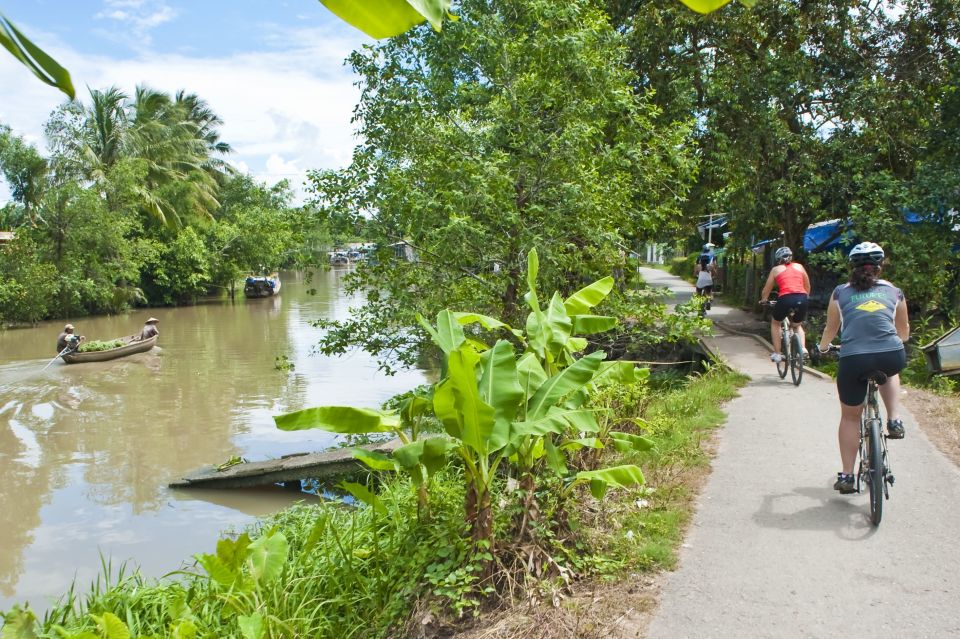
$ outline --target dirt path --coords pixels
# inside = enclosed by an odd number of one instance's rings
[[[663,584],[661,603],[647,631],[647,637],[827,637],[864,631],[915,637],[960,636],[960,552],[956,551],[960,525],[960,471],[927,440],[910,413],[903,414],[908,434],[906,440],[890,442],[892,465],[897,479],[880,528],[871,527],[866,495],[842,497],[831,488],[840,463],[835,438],[839,412],[834,383],[807,374],[799,388],[777,377],[766,348],[752,338],[718,330],[710,343],[731,365],[753,379],[727,407],[728,422],[720,434],[718,453],[680,556],[680,566]],[[646,268],[642,274],[652,286],[666,286],[686,297],[692,288],[677,277]],[[709,315],[732,326],[751,319],[717,304]]]

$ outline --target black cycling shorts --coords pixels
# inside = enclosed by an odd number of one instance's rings
[[[857,406],[863,404],[866,395],[867,387],[866,377],[869,373],[879,370],[889,376],[898,374],[906,365],[906,357],[905,348],[899,350],[843,356],[839,358],[837,377],[837,386],[840,402],[848,406]]]
[[[795,322],[801,322],[805,320],[807,312],[808,296],[803,293],[797,293],[795,294],[789,294],[778,297],[772,311],[772,317],[777,321],[781,321],[788,316],[791,309],[796,309],[793,320]]]
[[[711,295],[713,290],[713,285],[709,285],[701,288],[696,288],[696,295]]]

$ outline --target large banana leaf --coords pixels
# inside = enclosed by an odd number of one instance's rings
[[[617,323],[617,319],[613,317],[607,316],[585,315],[577,315],[573,317],[573,331],[578,334],[593,334],[605,332],[613,328]]]
[[[564,305],[569,315],[573,316],[586,314],[594,307],[606,298],[613,289],[614,281],[612,277],[609,276],[596,281],[573,294],[564,301]]]
[[[732,0],[679,0],[689,8],[701,14],[707,14],[713,12],[729,3]],[[748,0],[751,2],[755,2],[755,0]]]
[[[618,451],[623,452],[636,451],[640,452],[650,450],[654,448],[654,442],[646,437],[633,434],[616,431],[611,431],[609,434],[614,446]]]
[[[536,392],[548,378],[538,358],[534,353],[529,352],[520,357],[517,363],[517,370],[520,385],[524,392],[525,396],[529,398],[533,396]]]
[[[552,377],[542,384],[528,404],[527,419],[535,420],[545,416],[550,408],[558,404],[565,396],[578,390],[591,381],[606,353],[597,351],[584,357]]]
[[[388,512],[386,507],[373,491],[361,484],[353,482],[344,481],[339,484],[339,486],[350,493],[355,499],[368,505],[377,513],[385,516]]]
[[[412,395],[403,401],[400,408],[400,413],[401,419],[404,425],[410,425],[419,417],[429,415],[432,409],[432,403],[429,398],[419,395]]]
[[[400,427],[400,420],[396,415],[371,409],[358,408],[346,406],[327,406],[306,409],[273,417],[278,429],[286,431],[313,429],[319,429],[342,434],[356,434],[376,432],[388,432],[396,430]]]
[[[434,411],[450,435],[458,438],[480,456],[486,456],[496,448],[491,448],[491,437],[494,426],[494,408],[481,399],[477,383],[476,371],[480,356],[467,347],[461,347],[448,355],[448,377],[438,388],[434,396]]]
[[[436,344],[447,355],[457,349],[465,341],[465,337],[463,329],[461,325],[457,320],[454,313],[446,309],[439,312],[437,316],[437,326],[435,330],[422,316],[418,315],[417,320],[430,334]]]
[[[446,464],[448,454],[456,445],[453,441],[441,436],[421,439],[396,449],[393,453],[393,458],[400,467],[409,470],[422,465],[427,469],[428,475],[432,475]]]
[[[590,482],[591,492],[597,499],[601,499],[609,487],[630,487],[644,484],[645,480],[641,469],[634,465],[624,465],[591,471],[578,471],[576,478],[576,482]]]
[[[361,461],[373,470],[386,471],[392,471],[396,469],[394,462],[390,457],[381,453],[360,448],[353,449],[353,457]]]
[[[544,316],[544,325],[548,347],[554,358],[557,359],[570,338],[573,328],[573,323],[567,312],[560,294],[555,292]]]
[[[321,0],[322,4],[343,20],[374,38],[379,39],[395,36],[428,19],[436,30],[440,30],[443,19],[450,7],[450,0]]]
[[[572,427],[579,432],[595,432],[600,429],[596,427],[595,411],[591,409],[571,409],[553,408],[545,416],[538,419],[514,423],[512,427],[512,435],[515,440],[529,436],[542,436],[550,433],[561,434]],[[591,419],[594,424],[590,426]]]
[[[615,382],[625,384],[629,384],[638,382],[647,379],[650,373],[650,369],[645,367],[641,368],[637,367],[635,362],[624,360],[616,360],[602,362],[598,372],[592,380],[595,384],[602,381],[607,382]]]
[[[495,318],[477,313],[455,312],[453,315],[461,325],[466,325],[476,323],[489,330],[493,330],[502,328],[508,330],[517,337],[524,338],[524,333]]]
[[[513,347],[509,342],[500,339],[493,348],[481,355],[481,376],[479,390],[481,399],[493,407],[496,425],[494,440],[491,445],[494,450],[503,447],[510,438],[510,423],[515,419],[519,406],[525,395],[518,379],[517,364]]]
[[[45,83],[59,89],[71,99],[75,99],[75,92],[69,72],[41,49],[34,44],[7,19],[4,15],[0,13],[0,44],[5,48],[38,78]]]

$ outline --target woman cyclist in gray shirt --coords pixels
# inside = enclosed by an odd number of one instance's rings
[[[848,283],[836,287],[829,303],[827,321],[818,349],[827,353],[830,343],[842,326],[837,382],[841,411],[838,439],[843,469],[833,487],[844,495],[855,492],[853,469],[859,443],[859,424],[867,387],[866,375],[877,370],[884,372],[889,378],[879,389],[887,412],[888,439],[904,438],[904,428],[899,416],[900,371],[907,365],[904,343],[909,337],[909,324],[905,299],[901,290],[885,280],[879,279],[884,253],[881,247],[871,242],[865,242],[854,246],[849,255],[851,273]]]

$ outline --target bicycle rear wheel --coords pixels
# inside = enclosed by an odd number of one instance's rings
[[[803,368],[804,360],[802,346],[798,335],[795,333],[791,336],[790,359],[790,365],[791,375],[794,385],[798,386],[801,382],[803,374]]]
[[[866,474],[865,480],[868,484],[869,488],[871,519],[874,526],[878,526],[881,522],[885,489],[884,464],[881,441],[881,427],[879,418],[870,418],[867,424],[866,433],[865,450],[868,457],[862,467]]]
[[[776,363],[778,375],[782,380],[786,377],[789,367],[789,362],[788,360],[790,351],[789,344],[789,337],[785,331],[781,331],[781,347],[782,355],[780,361]]]

